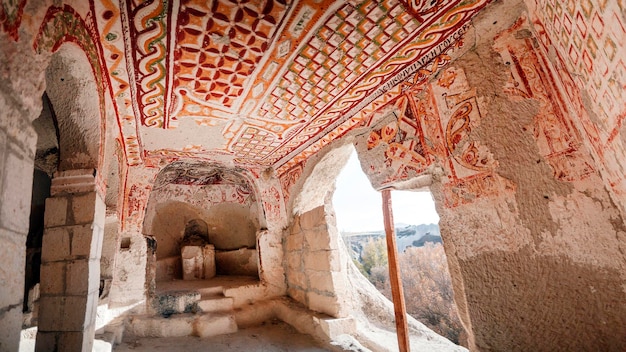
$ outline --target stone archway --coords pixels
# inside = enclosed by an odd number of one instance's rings
[[[45,202],[44,231],[42,246],[41,287],[37,341],[37,350],[61,349],[66,350],[90,350],[93,340],[100,284],[100,263],[105,217],[104,195],[97,185],[102,178],[98,173],[102,162],[103,135],[102,108],[100,104],[99,91],[91,64],[82,48],[72,43],[61,44],[52,56],[46,72],[47,94],[55,113],[59,151],[58,165],[51,183],[50,196]]]

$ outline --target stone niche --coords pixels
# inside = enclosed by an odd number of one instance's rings
[[[257,233],[261,228],[259,218],[259,205],[256,194],[250,182],[239,172],[212,165],[200,164],[174,163],[163,169],[158,176],[148,202],[144,227],[144,233],[156,241],[154,280],[158,282],[183,279],[189,280],[198,279],[207,280],[217,275],[258,276],[258,257],[256,241]]]

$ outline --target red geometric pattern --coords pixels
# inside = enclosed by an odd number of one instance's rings
[[[148,0],[140,2],[130,0],[126,0],[127,8],[132,19],[129,23],[128,39],[134,44],[130,51],[134,68],[135,88],[135,94],[134,109],[142,125],[150,127],[161,128],[169,127],[165,112],[168,101],[166,76],[167,78],[167,31],[171,17],[166,15],[171,11],[167,1],[155,0]]]
[[[377,62],[375,66],[346,91],[311,118],[300,125],[291,138],[281,144],[280,148],[271,154],[271,158],[261,161],[270,165],[280,166],[287,162],[305,148],[332,131],[330,126],[335,126],[353,115],[375,97],[391,87],[389,80],[396,82],[392,78],[408,67],[415,67],[426,64],[429,60],[418,62],[439,53],[446,48],[446,43],[452,43],[451,37],[457,39],[462,32],[465,25],[480,9],[486,5],[487,1],[465,1],[461,3],[453,2],[447,3],[447,7],[438,13],[429,15],[429,21],[419,25],[410,35],[409,39],[403,41],[393,49],[392,54]]]
[[[287,0],[270,0],[263,2],[239,0],[218,0],[210,2],[202,0],[192,0],[182,3],[178,16],[177,41],[175,52],[175,87],[184,88],[189,95],[200,101],[210,101],[215,104],[230,107],[243,92],[246,80],[254,70],[268,48],[277,26],[285,13],[288,4]]]
[[[436,12],[445,6],[447,1],[443,0],[404,0],[403,3],[409,13],[418,20],[423,21],[425,16]]]
[[[330,0],[302,0],[293,4],[291,0],[226,0],[142,1],[125,0],[120,14],[125,43],[130,91],[139,132],[137,140],[144,148],[142,157],[157,156],[230,159],[239,165],[263,167],[272,166],[279,167],[313,145],[312,151],[355,124],[343,124],[375,99],[427,64],[456,40],[469,21],[490,0],[412,1],[394,0],[366,0],[362,2],[337,2]],[[200,126],[193,138],[182,138],[186,131],[172,132],[173,141],[167,149],[150,127],[169,129],[194,129],[193,123]],[[203,142],[200,129],[218,128],[223,137]],[[118,108],[126,121],[133,119],[127,105]]]
[[[554,47],[566,64],[567,68],[579,85],[588,92],[604,125],[611,129],[619,124],[620,115],[626,112],[626,41],[626,26],[623,15],[626,11],[626,4],[622,1],[596,1],[586,0],[580,1],[534,0],[535,15],[544,27],[546,35],[540,37],[546,47]],[[603,143],[609,136],[610,130],[605,133]]]
[[[385,0],[378,4],[366,2],[356,7],[346,4],[336,11],[306,44],[292,63],[257,114],[265,118],[295,121],[306,115],[312,116],[343,92],[388,53],[403,39],[419,26],[419,22],[406,13],[399,2],[391,0]]]
[[[235,155],[239,163],[258,163],[264,165],[273,165],[296,147],[305,144],[318,135],[322,129],[345,114],[337,112],[318,115],[339,99],[346,99],[346,93],[358,86],[361,91],[370,87],[360,82],[368,72],[372,72],[384,61],[397,54],[398,46],[417,35],[422,24],[405,11],[401,3],[394,0],[386,0],[379,3],[369,1],[357,6],[345,5],[339,8],[316,32],[301,49],[273,90],[265,97],[265,102],[257,112],[260,117],[277,122],[264,134],[257,133],[258,127],[245,127],[229,148]],[[447,16],[448,23],[437,25],[439,33],[432,35],[430,40],[421,40],[413,45],[427,51],[444,31],[456,29],[486,3],[479,1],[463,7],[463,16]],[[394,70],[386,70],[382,75],[391,76],[402,66],[408,62],[406,57],[394,58],[398,63]],[[348,98],[352,107],[368,95],[363,92]],[[261,145],[281,146],[271,151],[262,151]],[[447,11],[453,12],[455,3],[447,3]],[[428,13],[428,19],[438,18],[436,13]],[[292,126],[282,127],[288,121]]]

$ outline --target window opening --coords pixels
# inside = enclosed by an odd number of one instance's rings
[[[465,345],[463,329],[459,319],[453,296],[452,286],[438,224],[439,217],[436,211],[432,195],[427,189],[411,191],[392,191],[392,202],[398,259],[404,291],[407,313],[423,323],[434,331],[455,343]],[[348,162],[337,178],[336,189],[333,195],[333,206],[336,214],[337,226],[354,262],[364,276],[382,293],[391,301],[391,294],[383,218],[381,193],[373,189],[367,177],[362,170],[356,152],[353,152]]]

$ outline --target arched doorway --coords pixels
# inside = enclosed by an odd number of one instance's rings
[[[61,350],[86,347],[90,349],[93,342],[95,319],[100,287],[100,263],[105,213],[104,194],[98,186],[104,176],[98,175],[102,162],[101,151],[104,147],[102,113],[97,85],[90,62],[82,49],[74,43],[65,43],[53,54],[46,72],[46,91],[56,127],[54,131],[58,145],[58,164],[54,166],[45,164],[48,171],[53,174],[45,207],[41,253],[41,283],[38,322],[37,345],[52,346]],[[52,133],[48,123],[40,137]]]

